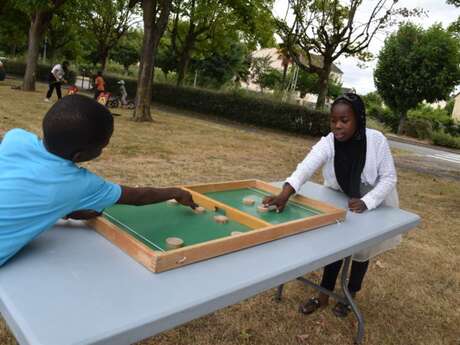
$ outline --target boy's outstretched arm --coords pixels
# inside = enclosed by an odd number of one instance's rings
[[[137,206],[161,202],[171,199],[177,200],[180,204],[194,208],[199,207],[193,200],[192,196],[189,192],[179,188],[160,188],[140,187],[132,188],[134,187],[121,186],[122,190],[121,196],[117,203],[118,204],[136,205]]]

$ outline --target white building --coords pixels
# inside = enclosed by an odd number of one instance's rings
[[[254,59],[259,59],[264,58],[268,60],[269,67],[277,70],[283,72],[284,68],[283,63],[285,59],[279,48],[264,48],[251,53],[251,57]],[[314,94],[306,94],[304,98],[300,98],[300,92],[296,92],[296,99],[299,104],[315,104],[318,96]],[[331,79],[338,83],[342,82],[342,78],[343,72],[333,63],[331,71]],[[254,91],[260,91],[260,86],[253,80],[249,78],[248,83],[241,83],[248,89]],[[323,60],[322,56],[312,54],[312,63],[316,66],[321,68],[323,65]],[[293,65],[293,61],[286,61],[289,71]],[[301,56],[302,62],[306,64],[306,58]]]

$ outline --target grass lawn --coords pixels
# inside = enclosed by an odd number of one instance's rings
[[[366,334],[364,344],[383,345],[398,344],[437,345],[460,345],[460,187],[460,180],[423,174],[405,166],[398,170],[401,207],[422,216],[422,225],[405,236],[401,245],[395,250],[385,253],[372,261],[363,289],[357,299],[366,321]],[[153,106],[154,123],[135,123],[129,120],[131,114],[126,110],[117,110],[122,115],[115,118],[115,132],[110,144],[99,159],[88,164],[88,168],[110,180],[128,185],[168,186],[181,184],[253,178],[269,181],[285,179],[318,139],[298,136],[236,124],[160,106]],[[344,320],[335,317],[329,307],[307,317],[297,312],[298,305],[313,294],[311,290],[295,281],[286,285],[283,303],[273,302],[274,289],[141,342],[138,345],[172,345],[261,344],[265,345],[292,344],[352,344],[355,333],[355,322],[351,316]],[[11,85],[18,85],[19,81],[7,80],[0,83],[0,133],[15,127],[21,127],[41,135],[41,119],[51,104],[43,102],[46,86],[37,83],[38,91],[29,93],[11,89]],[[17,344],[4,321],[0,321],[0,344]],[[315,279],[320,278],[320,272],[312,272],[309,277]],[[395,152],[397,163],[403,153]],[[313,180],[319,182],[320,178],[318,173]]]

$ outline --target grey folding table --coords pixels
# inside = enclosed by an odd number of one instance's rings
[[[9,327],[20,344],[41,345],[129,344],[146,338],[245,299],[294,279],[342,258],[347,258],[354,252],[411,229],[420,222],[417,215],[396,208],[382,207],[362,214],[348,213],[345,222],[331,225],[165,272],[153,274],[94,231],[77,222],[57,225],[34,240],[6,265],[0,268],[0,310]],[[300,192],[304,195],[346,208],[346,199],[342,194],[313,183],[307,183]]]

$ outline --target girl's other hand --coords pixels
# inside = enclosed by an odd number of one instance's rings
[[[361,213],[368,209],[366,205],[361,199],[353,198],[349,200],[348,205],[349,210],[356,213]]]

